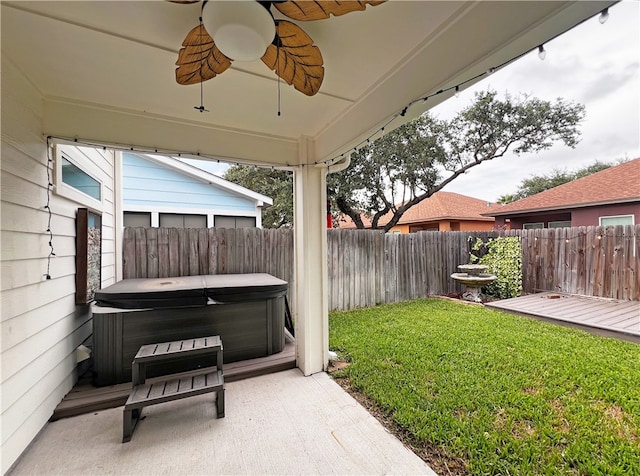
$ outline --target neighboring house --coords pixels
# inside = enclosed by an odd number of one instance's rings
[[[123,202],[124,226],[168,227],[181,228],[203,228],[218,227],[227,228],[262,227],[261,214],[262,208],[272,205],[272,200],[268,197],[257,193],[176,159],[170,157],[141,155],[130,153],[123,153]]]
[[[488,210],[495,208],[495,204],[456,193],[440,191],[406,211],[395,226],[390,229],[390,233],[412,233],[425,230],[446,231],[472,231],[493,230],[495,219],[481,215]],[[357,228],[352,220],[345,215],[340,221],[340,228]],[[379,223],[381,227],[388,222],[392,216],[390,213],[381,218]],[[369,217],[363,217],[363,222],[368,229],[372,226]]]
[[[634,225],[640,222],[640,157],[633,160],[536,194],[492,210],[483,215],[496,218],[496,227],[515,229],[553,228],[580,226]]]

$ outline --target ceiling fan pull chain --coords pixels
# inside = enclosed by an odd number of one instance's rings
[[[200,44],[200,52],[201,62],[200,75],[199,73],[200,79],[200,106],[194,106],[194,109],[199,110],[201,113],[206,112],[210,111],[204,107],[203,100],[203,80],[202,69],[204,65],[204,59],[202,55],[202,44]],[[204,4],[206,4],[207,0],[204,0],[201,10],[201,14],[199,18],[200,29],[202,30],[203,26],[202,12],[204,8]]]
[[[278,72],[277,77],[277,96],[278,106],[277,115],[281,117],[281,99],[280,80],[281,82],[280,75],[279,63],[280,57],[280,53],[279,55],[281,38],[278,35],[276,44],[277,52],[276,67]]]
[[[203,100],[203,82],[201,79],[200,84],[200,106],[194,106],[194,109],[199,110],[201,113],[206,112],[210,112],[209,110],[204,107]]]

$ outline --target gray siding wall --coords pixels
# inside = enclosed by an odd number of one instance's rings
[[[2,59],[2,95],[0,259],[1,269],[1,399],[1,469],[4,474],[47,422],[57,404],[71,388],[77,378],[75,349],[91,335],[91,323],[88,306],[75,306],[75,217],[77,208],[82,205],[52,193],[51,198],[53,241],[56,255],[51,262],[51,280],[45,280],[48,253],[47,213],[44,208],[47,198],[47,150],[42,128],[42,99],[36,88],[10,63]],[[75,150],[100,171],[104,185],[103,225],[102,285],[115,283],[113,179],[113,152]]]

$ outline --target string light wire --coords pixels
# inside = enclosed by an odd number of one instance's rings
[[[558,233],[554,236],[536,236],[530,237],[522,236],[521,238],[526,238],[535,242],[540,241],[564,241],[566,244],[576,240],[585,239],[588,234],[595,234],[595,238],[599,240],[606,238],[623,238],[629,240],[637,238],[633,230],[636,225],[619,225],[623,227],[631,227],[631,233],[625,233],[623,229],[622,234],[612,233],[606,233],[607,229],[615,228],[615,225],[610,225],[608,226],[589,226],[586,231],[575,236],[565,237],[567,236],[562,236],[562,233]]]
[[[53,240],[54,237],[52,227],[51,193],[54,185],[52,181],[52,174],[53,160],[51,156],[51,137],[49,136],[46,141],[47,155],[47,162],[46,166],[47,178],[47,198],[44,208],[47,212],[47,225],[46,232],[49,236],[49,240],[48,244],[50,249],[47,259],[47,263],[46,272],[44,276],[46,280],[51,280],[51,276],[50,272],[51,266],[51,260],[55,255]]]
[[[106,147],[119,151],[147,154],[155,154],[172,157],[185,158],[203,159],[219,163],[224,162],[230,165],[245,166],[249,165],[264,168],[278,167],[285,168],[296,166],[297,164],[270,162],[265,161],[257,163],[247,160],[241,160],[235,157],[215,156],[202,153],[198,151],[189,151],[137,145],[124,144],[120,143],[89,139],[81,139],[77,137],[71,137],[51,135],[48,138],[55,141],[71,143],[88,147],[104,149]],[[309,164],[298,164],[302,166],[309,166]]]
[[[546,53],[542,45],[538,45],[515,56],[497,65],[491,67],[487,70],[458,83],[445,88],[440,89],[434,93],[412,100],[402,108],[400,112],[395,114],[387,121],[385,125],[376,130],[364,139],[350,148],[358,149],[367,144],[378,134],[384,132],[384,128],[390,124],[399,117],[405,117],[408,111],[414,104],[427,102],[429,99],[451,91],[455,93],[459,92],[465,85],[472,83],[484,77],[490,76],[498,70],[505,67],[536,50],[540,53],[540,49]],[[344,154],[340,154],[320,163],[334,163],[337,157]],[[597,14],[608,18],[609,15],[608,8]],[[576,27],[594,17],[592,16],[581,21],[574,25],[571,29]],[[546,40],[548,43],[565,33],[562,32]]]
[[[446,93],[459,91],[465,86],[482,78],[490,75],[525,56],[533,51],[539,50],[542,45],[538,45],[503,62],[460,82],[415,99],[404,105],[401,109],[359,142],[349,147],[344,151],[327,159],[307,164],[276,163],[266,162],[257,163],[239,160],[235,158],[209,156],[198,152],[189,152],[119,144],[115,143],[108,145],[116,150],[127,150],[142,153],[156,153],[171,156],[191,156],[219,162],[223,161],[231,165],[253,165],[257,167],[276,168],[283,168],[317,166],[329,167],[345,159],[345,156],[369,144],[383,134],[392,123],[399,118],[404,118],[411,107],[418,103],[423,104],[432,98]],[[76,138],[54,137],[57,139],[78,142],[91,147],[102,147],[106,144],[100,141],[84,140],[80,141]],[[572,27],[573,29],[593,17],[589,17],[581,21]],[[565,33],[561,32],[547,40],[547,43]],[[278,91],[278,106],[280,105],[279,89]],[[280,106],[277,113],[280,115]]]

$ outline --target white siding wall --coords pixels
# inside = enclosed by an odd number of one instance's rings
[[[79,204],[53,194],[51,199],[53,240],[56,255],[51,262],[51,280],[44,279],[49,251],[45,205],[47,192],[46,141],[42,129],[42,99],[39,93],[19,71],[2,58],[2,115],[0,252],[1,274],[0,288],[1,386],[1,469],[4,474],[46,423],[54,409],[75,382],[76,356],[75,349],[92,334],[88,306],[75,306],[75,214]],[[102,283],[104,287],[115,282],[113,190],[113,152],[93,151],[85,154],[86,159],[99,168],[104,181]]]

